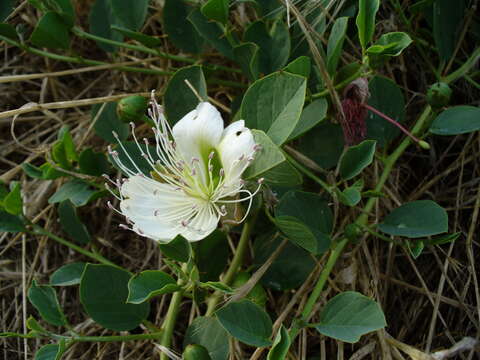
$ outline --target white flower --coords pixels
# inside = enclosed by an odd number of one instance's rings
[[[121,148],[133,165],[133,169],[129,168],[120,160],[118,152],[108,149],[115,162],[129,178],[114,183],[119,189],[120,211],[126,218],[132,230],[141,235],[162,242],[167,242],[180,234],[189,241],[201,240],[215,230],[221,217],[226,215],[226,204],[249,200],[248,208],[242,222],[247,215],[251,205],[253,196],[260,190],[261,179],[257,189],[253,193],[244,188],[244,182],[241,178],[242,174],[252,161],[255,153],[259,148],[255,143],[251,131],[245,127],[243,120],[234,122],[224,129],[222,117],[216,108],[207,102],[201,102],[196,109],[188,113],[171,128],[164,116],[162,107],[158,105],[152,95],[152,106],[148,113],[155,123],[153,130],[156,144],[154,152],[149,149],[148,139],[142,139],[147,146],[140,146],[131,123],[134,139],[142,155],[152,168],[149,176],[144,175],[128,153],[125,147],[114,133]],[[238,198],[239,194],[247,196]]]

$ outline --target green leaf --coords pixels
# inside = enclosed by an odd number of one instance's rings
[[[397,236],[402,236],[410,238],[419,238],[425,236],[437,235],[448,231],[448,217],[446,211],[436,203],[430,200],[420,200],[407,203],[393,210],[390,214],[385,217],[383,223],[379,224],[379,229],[387,234]]]
[[[69,48],[70,42],[69,29],[59,14],[52,12],[47,12],[38,22],[30,38],[31,42],[36,46],[40,47],[67,49]]]
[[[256,130],[251,130],[254,137],[255,143],[260,145],[260,150],[256,154],[255,158],[251,165],[246,170],[244,174],[244,179],[252,179],[257,178],[272,169],[286,160],[286,159],[279,147],[273,143],[269,137],[262,131]]]
[[[458,237],[463,234],[460,232],[455,232],[457,233],[442,235],[433,237],[433,238],[428,239],[424,239],[424,243],[428,245],[439,245],[449,243],[454,241],[458,239]]]
[[[287,330],[282,324],[274,340],[274,342],[267,356],[267,360],[285,360],[291,343],[291,340]]]
[[[87,244],[91,241],[91,237],[86,226],[82,222],[78,216],[76,210],[74,206],[70,200],[64,200],[59,204],[58,209],[59,218],[62,229],[73,239],[77,242],[81,244]]]
[[[268,299],[268,295],[263,287],[260,283],[256,283],[251,289],[245,296],[245,298],[264,308],[266,303]],[[231,285],[233,289],[237,289],[246,284],[251,278],[251,274],[245,271],[242,271],[237,273]]]
[[[21,218],[10,214],[2,210],[0,210],[0,232],[9,232],[13,233],[22,232],[26,230],[25,225],[22,219]]]
[[[59,344],[48,344],[43,346],[35,353],[35,357],[34,360],[60,360],[62,356],[66,349],[65,342],[65,340],[61,340]]]
[[[328,108],[328,103],[325,98],[320,98],[307,105],[303,110],[299,120],[296,125],[296,126],[290,135],[287,141],[290,141],[302,135],[324,120],[326,116]]]
[[[14,181],[12,189],[4,198],[2,202],[3,207],[5,211],[12,215],[21,215],[23,212],[23,202],[21,194],[21,190],[20,183]]]
[[[186,239],[180,235],[177,235],[173,240],[167,243],[163,244],[164,243],[159,243],[159,247],[162,254],[174,260],[181,262],[188,262],[191,256],[192,251],[190,243]]]
[[[43,172],[40,168],[29,163],[24,162],[21,166],[22,166],[22,170],[29,176],[33,178],[42,179],[43,177]]]
[[[201,8],[202,14],[207,18],[211,20],[218,21],[224,25],[228,22],[229,4],[229,0],[208,0]]]
[[[416,259],[420,256],[425,246],[424,240],[420,239],[414,239],[416,240],[411,240],[406,242],[407,246],[408,249],[413,258]]]
[[[222,54],[229,59],[234,60],[233,49],[232,45],[227,39],[224,31],[220,25],[215,22],[211,22],[203,15],[199,9],[195,9],[189,14],[188,19],[193,25],[198,33],[209,43]]]
[[[283,21],[278,21],[274,23],[270,29],[268,29],[266,23],[262,21],[256,21],[249,26],[245,31],[244,37],[245,41],[257,44],[259,48],[259,69],[261,73],[268,74],[281,69],[287,62],[290,54],[290,38],[288,29],[286,25]]]
[[[111,5],[112,9],[115,16],[120,22],[120,24],[129,29],[133,31],[138,31],[144,24],[147,13],[148,8],[149,0],[112,0]]]
[[[114,15],[112,7],[112,0],[96,0],[91,9],[88,20],[90,32],[94,35],[116,41],[123,41],[123,35],[118,32],[112,31],[111,26],[114,25],[121,25],[120,20]],[[117,47],[113,45],[97,41],[97,45],[106,52],[112,52],[116,51]]]
[[[193,53],[200,53],[203,47],[204,41],[193,25],[188,19],[188,15],[191,9],[187,2],[183,0],[165,0],[165,4],[163,8],[163,16],[164,30],[167,35],[169,40],[178,48],[186,52]]]
[[[108,174],[110,171],[110,167],[107,158],[104,153],[100,153],[94,152],[91,148],[87,148],[81,152],[79,159],[79,166],[81,171],[86,174],[94,176],[100,176],[104,174]]]
[[[367,49],[367,53],[373,55],[392,56],[396,56],[400,55],[403,50],[409,46],[413,42],[409,35],[403,32],[390,32],[382,35],[376,43]]]
[[[37,310],[40,314],[43,319],[52,325],[61,326],[68,324],[65,317],[60,307],[55,290],[51,286],[45,285],[40,285],[39,287],[34,279],[31,286],[28,291],[28,298],[30,302]]]
[[[84,270],[87,264],[83,262],[76,262],[74,263],[66,264],[56,270],[50,277],[50,284],[53,286],[67,286],[76,285],[80,284],[81,278]]]
[[[216,317],[197,317],[189,326],[185,335],[184,342],[184,348],[189,344],[198,344],[206,348],[212,360],[227,360],[229,355],[229,346],[228,333],[223,329]]]
[[[311,68],[311,61],[310,57],[306,56],[300,56],[288,64],[284,69],[287,72],[298,75],[303,76],[307,78],[310,76]]]
[[[273,168],[264,173],[263,175],[265,183],[271,186],[277,186],[294,187],[303,184],[303,178],[300,172],[288,162],[284,161]]]
[[[31,316],[29,316],[26,322],[26,327],[34,332],[41,334],[51,334],[45,328],[40,325],[36,319]]]
[[[455,135],[473,132],[480,130],[480,108],[472,106],[462,105],[464,106],[457,106],[449,108],[438,115],[434,120],[429,130],[432,133],[438,135]]]
[[[237,302],[231,302],[215,312],[218,319],[227,332],[238,340],[244,343],[252,346],[261,347],[269,346],[271,343],[270,338],[272,331],[272,323],[268,314],[259,306],[248,300],[242,300]]]
[[[37,8],[44,13],[48,12],[52,12],[57,13],[60,17],[70,29],[74,24],[75,17],[75,13],[72,5],[70,0],[28,0],[29,3]]]
[[[98,191],[90,188],[90,185],[86,182],[78,179],[74,179],[67,182],[60,187],[47,201],[51,204],[61,202],[65,200],[69,200],[77,207],[82,206],[88,203],[95,196],[102,193]]]
[[[341,17],[337,18],[333,26],[328,40],[327,49],[327,69],[330,75],[334,75],[336,71],[341,55],[342,50],[348,25],[348,17]]]
[[[324,169],[328,169],[336,166],[344,148],[344,141],[343,132],[340,125],[331,123],[328,121],[324,121],[313,128],[302,137],[301,137],[298,149],[306,156],[314,161]]]
[[[340,161],[340,173],[341,177],[345,180],[349,180],[358,175],[367,167],[372,163],[373,159],[375,153],[376,141],[372,140],[365,140],[359,144],[354,146],[349,147],[342,157]]]
[[[195,109],[200,101],[184,81],[188,80],[198,93],[202,99],[207,100],[207,88],[205,78],[201,66],[195,65],[178,69],[167,84],[164,96],[164,100],[165,112],[169,122],[173,125],[189,112]]]
[[[304,77],[282,72],[278,72],[265,77],[253,83],[246,92],[241,105],[241,116],[245,121],[247,127],[265,131],[275,144],[280,145],[287,140],[294,129],[300,117],[305,98],[306,84],[306,80]]]
[[[149,303],[147,302],[140,304],[130,304],[126,303],[128,295],[128,283],[131,276],[129,272],[112,266],[87,264],[82,277],[80,285],[80,298],[85,310],[92,319],[102,326],[108,329],[118,331],[126,331],[134,329],[148,316],[149,310]]]
[[[78,156],[72,136],[67,125],[64,125],[59,131],[58,135],[58,139],[62,142],[64,146],[65,156],[69,162],[79,161],[78,160]]]
[[[1,35],[13,40],[18,40],[18,35],[16,30],[15,27],[9,24],[5,23],[0,23],[0,35]],[[0,18],[1,16],[1,7],[0,9]]]
[[[376,302],[358,292],[348,291],[339,294],[330,300],[325,306],[321,312],[320,317],[320,323],[315,325],[315,328],[322,334],[344,342],[353,343],[357,342],[361,336],[368,333],[386,327],[386,322],[385,317],[380,307]]]
[[[237,62],[239,63],[244,73],[251,82],[257,79],[259,75],[259,60],[258,56],[259,48],[255,43],[251,42],[247,42],[233,48],[233,53]]]
[[[157,270],[146,270],[132,277],[128,283],[128,294],[127,303],[138,304],[142,303],[156,296],[177,291],[181,289],[176,283],[176,281],[169,275],[164,272]]]
[[[356,21],[360,43],[363,49],[365,49],[367,44],[371,41],[374,32],[375,26],[375,20],[376,14],[379,8],[379,0],[359,0],[359,11],[357,16]]]
[[[15,0],[4,0],[0,5],[0,22],[5,20],[12,11],[13,13],[15,2]]]
[[[290,191],[282,197],[275,211],[277,223],[282,231],[287,235],[289,239],[298,245],[315,254],[323,253],[330,247],[330,239],[329,235],[333,228],[333,216],[326,201],[316,194],[300,191]]]
[[[102,108],[103,104],[97,104],[92,107],[91,116],[92,120],[96,120],[94,127],[95,133],[100,137],[110,143],[117,143],[117,141],[113,135],[113,131],[115,131],[121,141],[125,141],[129,134],[129,125],[123,122],[118,118],[116,110],[117,106],[117,102],[112,102],[104,104],[106,105]],[[98,116],[98,112],[102,109],[102,111]]]
[[[368,104],[400,123],[403,123],[405,118],[405,104],[403,95],[399,87],[392,80],[379,76],[374,76],[369,82],[370,97],[368,101]],[[383,147],[389,142],[396,138],[400,131],[397,127],[384,119],[369,111],[367,118],[367,134],[369,139],[377,140],[377,147]]]
[[[302,285],[310,274],[316,263],[312,256],[305,250],[297,246],[290,242],[288,242],[277,258],[268,269],[262,278],[261,283],[265,286],[278,291],[283,291],[293,289]],[[282,239],[278,237],[271,236],[271,233],[265,236],[259,237],[254,244],[254,264],[257,269],[265,262],[281,243]]]
[[[193,243],[195,257],[195,261],[199,271],[200,281],[212,281],[217,280],[225,268],[228,260],[229,250],[228,241],[225,233],[218,230],[215,230],[214,232],[201,241]],[[215,252],[215,257],[210,256]]]
[[[361,191],[363,187],[363,180],[361,179],[352,185],[353,186],[348,187],[342,191],[341,192],[337,190],[337,193],[339,201],[345,205],[352,207],[356,205],[360,202],[362,196]]]
[[[140,32],[130,30],[130,29],[121,26],[115,25],[111,25],[112,30],[116,31],[120,33],[125,36],[137,41],[146,46],[152,48],[160,46],[162,44],[162,40],[160,38],[147,35],[144,34]]]
[[[461,30],[462,25],[465,20],[466,3],[464,0],[460,0],[453,2],[449,0],[436,0],[433,4],[433,34],[435,41],[441,60],[448,61],[451,57],[457,45],[457,40]]]

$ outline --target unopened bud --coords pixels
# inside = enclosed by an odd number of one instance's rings
[[[437,82],[430,87],[427,92],[427,102],[434,108],[438,108],[446,106],[449,102],[452,94],[452,91],[448,84],[441,82]]]
[[[143,120],[149,103],[148,99],[142,96],[136,95],[133,96],[125,97],[118,102],[117,109],[117,115],[121,121],[129,123],[140,120]]]

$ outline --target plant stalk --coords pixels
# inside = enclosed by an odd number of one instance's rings
[[[230,285],[238,271],[243,261],[244,255],[247,249],[252,229],[254,226],[257,214],[253,214],[244,224],[241,236],[233,258],[227,271],[225,275],[222,280],[222,283],[226,285]],[[205,316],[211,316],[214,312],[219,302],[222,297],[222,293],[217,291],[208,299],[207,304],[207,310]]]

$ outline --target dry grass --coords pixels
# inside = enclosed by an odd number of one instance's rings
[[[463,233],[455,243],[427,248],[417,260],[413,260],[403,247],[368,236],[348,248],[337,265],[323,298],[342,290],[357,290],[379,300],[386,314],[388,323],[387,329],[364,337],[358,344],[350,345],[321,337],[313,330],[303,330],[294,348],[292,359],[303,359],[319,353],[321,359],[394,359],[421,358],[414,348],[426,353],[450,347],[465,336],[478,337],[480,333],[480,298],[478,278],[479,247],[477,231],[480,196],[480,136],[476,133],[469,135],[431,139],[432,150],[425,153],[412,146],[398,163],[384,189],[389,198],[379,201],[372,218],[380,219],[394,207],[413,199],[434,199],[448,210],[450,222],[449,231]],[[90,107],[76,101],[113,96],[117,94],[142,92],[152,89],[162,90],[168,78],[143,74],[122,72],[109,67],[83,69],[77,65],[52,60],[29,54],[1,43],[2,64],[0,70],[1,111],[16,110],[29,103],[39,104],[69,102],[60,106],[31,109],[15,118],[15,140],[11,137],[12,113],[0,113],[0,167],[2,181],[20,180],[28,216],[55,233],[61,233],[54,208],[46,202],[48,197],[61,185],[61,181],[41,181],[29,179],[19,168],[24,161],[40,164],[61,125],[69,124],[76,142],[105,152],[107,144],[94,135],[91,129]],[[44,237],[37,236],[0,234],[0,331],[24,332],[25,316],[37,314],[25,298],[25,289],[34,277],[44,284],[52,272],[65,263],[89,260]],[[105,207],[103,199],[82,208],[80,213],[94,236],[92,247],[98,249],[104,256],[133,271],[162,268],[162,262],[155,244],[118,228],[119,218]],[[407,100],[408,121],[414,121],[424,101],[422,94],[432,80],[424,70],[426,66],[421,57],[412,49],[383,69],[385,75],[395,79],[402,87]],[[78,343],[65,355],[65,359],[151,359],[159,357],[153,342],[130,342],[126,343]],[[146,68],[169,70],[186,65],[132,51],[121,50],[115,58],[107,56],[90,41],[75,39],[75,51],[86,57],[111,62],[135,62]],[[305,301],[322,266],[320,261],[317,270],[298,291],[285,293],[269,292],[269,309],[274,319],[281,315],[290,320]],[[71,323],[86,335],[100,335],[109,333],[87,319],[80,307],[77,288],[59,288],[59,299]],[[10,360],[31,358],[41,344],[35,340],[1,339],[0,359]],[[173,348],[180,351],[183,333],[197,311],[189,299],[184,299],[175,334]],[[479,92],[462,80],[454,84],[455,103],[478,105]],[[208,95],[228,107],[240,90],[211,84]],[[153,301],[150,321],[160,325],[168,305],[168,295]],[[30,6],[24,6],[13,19],[13,23],[25,22],[34,25],[39,14]],[[145,25],[150,34],[161,34],[159,6]],[[247,359],[253,350],[234,342],[232,359]],[[377,159],[366,175],[369,185],[374,184],[383,167]],[[356,216],[355,210],[341,208],[337,218],[345,225]],[[77,13],[82,26],[86,26],[87,6],[77,3]],[[457,359],[480,359],[480,353],[470,350],[457,355]],[[239,75],[220,73],[215,77],[244,82]],[[381,24],[386,27],[396,27],[395,19],[387,18]],[[222,59],[213,54],[207,58],[212,63],[220,63]],[[11,77],[24,74],[39,74],[29,79]],[[174,49],[165,41],[163,51],[175,53]],[[344,56],[349,59],[358,55],[354,49]],[[238,22],[243,21],[245,15],[235,14]]]

